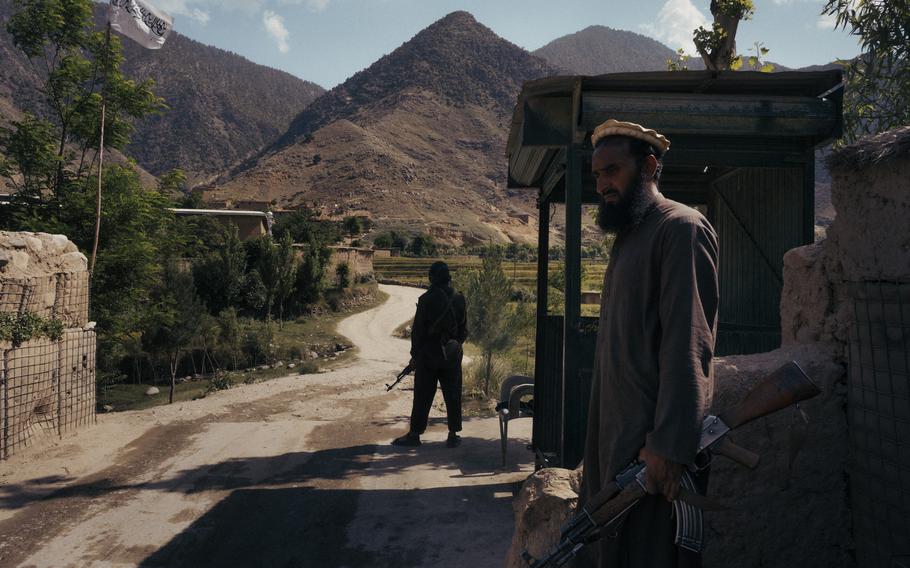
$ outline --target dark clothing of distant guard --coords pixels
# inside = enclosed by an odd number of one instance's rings
[[[618,232],[604,279],[584,461],[582,501],[595,494],[636,458],[642,446],[676,463],[691,464],[695,458],[703,418],[708,413],[713,391],[712,360],[716,333],[718,298],[718,242],[713,228],[697,210],[658,195],[639,224]],[[611,568],[669,568],[700,565],[700,557],[674,545],[675,519],[671,517],[672,506],[663,495],[647,495],[619,526],[611,527],[599,542],[599,566]]]
[[[414,397],[410,423],[410,433],[418,435],[423,434],[427,427],[428,417],[436,391],[438,382],[441,387],[446,408],[448,429],[451,434],[462,430],[462,354],[460,350],[457,356],[446,358],[443,347],[447,340],[453,339],[463,344],[467,336],[466,305],[464,297],[448,285],[434,285],[419,298],[411,335],[411,356],[415,364]]]

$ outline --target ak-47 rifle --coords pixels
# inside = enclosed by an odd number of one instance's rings
[[[795,362],[791,361],[772,373],[752,389],[741,402],[716,416],[710,415],[703,422],[699,453],[709,449],[714,453],[724,456],[752,469],[758,465],[759,455],[733,444],[726,436],[729,432],[759,418],[818,395],[821,391]],[[543,558],[536,560],[525,550],[522,555],[532,568],[558,567],[567,563],[587,544],[600,538],[600,531],[618,521],[645,496],[646,467],[643,462],[635,461],[599,492],[575,515],[562,527],[560,542]],[[709,499],[697,494],[689,470],[682,475],[679,499],[673,502],[677,522],[676,545],[699,552],[702,544],[702,510],[719,508]]]
[[[396,379],[393,383],[385,385],[387,392],[390,391],[402,381],[404,377],[408,375],[414,371],[414,367],[411,363],[407,363],[409,364],[396,376]]]

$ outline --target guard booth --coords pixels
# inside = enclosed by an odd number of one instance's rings
[[[720,242],[720,297],[716,355],[742,354],[769,351],[780,346],[779,310],[784,252],[814,241],[815,149],[841,134],[842,73],[838,71],[762,73],[750,72],[656,72],[546,78],[525,83],[514,112],[508,142],[508,187],[537,190],[539,209],[535,405],[532,445],[538,466],[576,467],[582,458],[598,319],[581,316],[581,205],[598,203],[591,174],[591,135],[595,127],[610,118],[638,123],[666,135],[672,145],[665,157],[660,189],[666,197],[701,208],[718,232]],[[562,314],[547,314],[549,227],[552,205],[565,204],[565,308]]]

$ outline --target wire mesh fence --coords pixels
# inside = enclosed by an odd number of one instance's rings
[[[15,346],[1,342],[2,364],[0,371],[0,457],[5,459],[37,437],[64,433],[94,420],[95,406],[95,333],[93,329],[82,329],[88,322],[89,285],[87,272],[81,271],[2,279],[0,283],[0,312],[20,315],[28,313],[61,321],[66,329],[61,340],[34,339]]]
[[[862,282],[850,284],[854,308],[854,318],[849,351],[849,381],[848,414],[850,430],[851,454],[850,486],[854,512],[854,533],[860,567],[901,566],[902,559],[910,558],[910,283]]]
[[[60,362],[60,371],[59,426],[61,434],[92,422],[95,416],[96,401],[95,356],[96,339],[94,330],[68,330],[64,336],[59,354]]]
[[[92,423],[95,415],[95,330],[70,329],[66,331],[63,338],[56,341],[46,339],[32,340],[14,348],[8,346],[2,350],[2,369],[0,375],[0,455],[5,459],[37,438],[52,435],[61,435],[78,427]]]

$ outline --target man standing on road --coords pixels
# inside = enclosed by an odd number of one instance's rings
[[[589,499],[636,458],[647,465],[647,496],[592,550],[584,565],[614,568],[675,568],[700,566],[700,555],[676,546],[671,501],[677,497],[684,468],[694,463],[702,424],[709,407],[713,389],[713,358],[718,304],[718,245],[715,230],[697,210],[665,198],[658,189],[663,157],[670,144],[664,136],[636,124],[611,120],[594,129],[592,170],[600,200],[597,222],[603,231],[616,234],[603,289],[584,461],[582,501]],[[703,488],[707,480],[695,480]]]
[[[466,308],[465,298],[451,287],[451,278],[448,265],[439,260],[429,268],[430,289],[419,298],[411,335],[411,364],[415,367],[414,394],[409,433],[392,441],[393,446],[417,446],[421,445],[420,436],[427,428],[429,412],[437,389],[437,381],[441,387],[446,408],[448,430],[447,447],[454,448],[460,444],[460,438],[457,433],[462,430],[462,345],[467,337]]]

